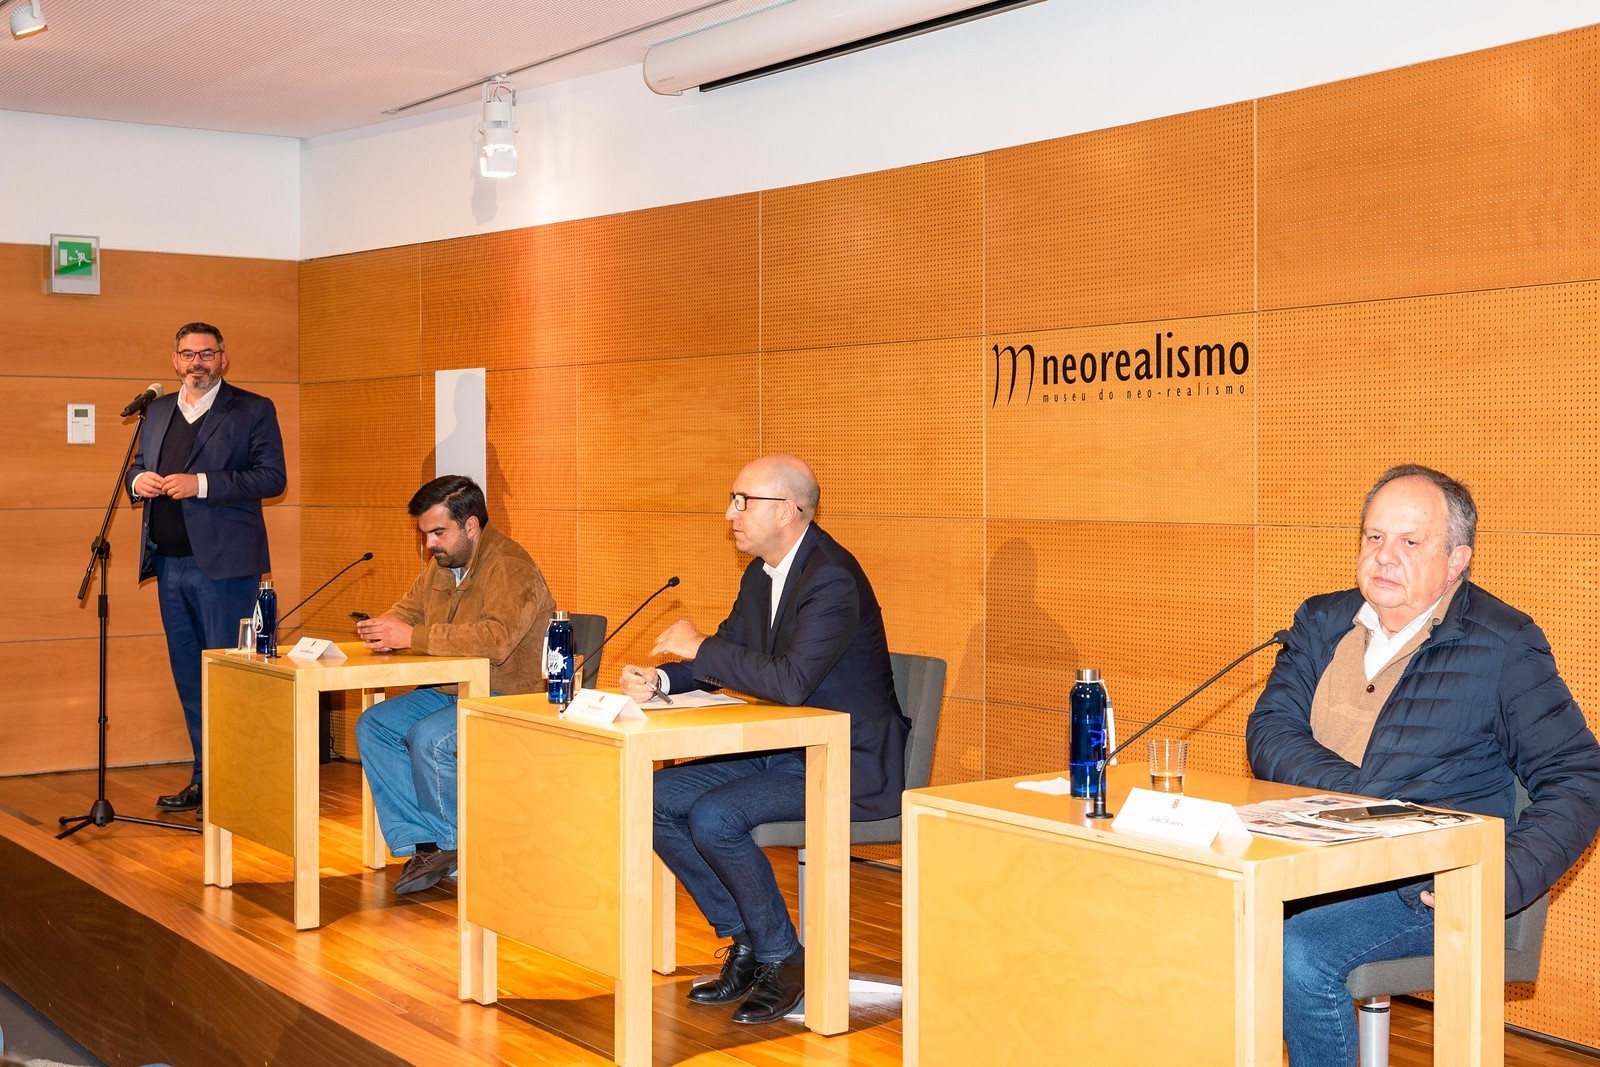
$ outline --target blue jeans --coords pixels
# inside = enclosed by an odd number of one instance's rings
[[[232,648],[237,644],[239,621],[252,614],[260,576],[211,579],[202,574],[194,558],[157,556],[155,560],[159,605],[173,679],[180,700],[193,751],[192,782],[201,780],[201,653],[203,649]]]
[[[1284,931],[1283,1029],[1291,1067],[1355,1067],[1359,1057],[1358,1029],[1345,980],[1355,967],[1367,962],[1433,954],[1434,911],[1419,901],[1414,887],[1407,891],[1388,889],[1362,895],[1335,894],[1306,901],[1309,906],[1285,919]]]
[[[805,757],[794,750],[751,757],[717,758],[662,768],[654,776],[654,849],[687,890],[717,934],[724,938],[745,932],[760,963],[786,960],[800,944],[769,861],[750,836],[753,827],[768,822],[804,820],[805,814]]]
[[[439,689],[424,688],[379,702],[361,715],[355,727],[363,769],[369,783],[380,825],[391,853],[403,857],[414,855],[417,843],[432,842],[447,850],[456,849],[457,768],[457,698]]]

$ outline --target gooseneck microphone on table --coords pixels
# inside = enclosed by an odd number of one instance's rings
[[[1290,635],[1288,630],[1278,630],[1271,638],[1240,655],[1177,702],[1134,733],[1098,762],[1097,770],[1098,784],[1094,794],[1092,809],[1087,816],[1093,819],[1106,819],[1113,816],[1106,809],[1106,769],[1111,760],[1126,749],[1135,741],[1170,716],[1245,660],[1271,645],[1287,645]]]
[[[281,628],[284,621],[313,599],[336,580],[358,564],[374,559],[374,553],[369,551],[345,566],[311,593],[279,617],[278,623]]]
[[[680,584],[679,576],[673,576],[647,598],[620,624],[611,630],[599,644],[594,648],[582,653],[582,662],[586,663],[587,659],[598,653],[640,613],[644,608],[663,592]],[[581,666],[575,663],[574,676],[581,677]]]
[[[141,412],[152,402],[163,394],[163,386],[158,383],[152,383],[120,412],[120,417],[128,417]]]

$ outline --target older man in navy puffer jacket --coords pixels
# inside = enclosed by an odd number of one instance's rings
[[[1357,589],[1305,601],[1246,729],[1250,762],[1257,777],[1305,787],[1450,807],[1507,820],[1505,904],[1511,914],[1539,898],[1569,869],[1600,830],[1600,747],[1558,672],[1547,639],[1532,619],[1467,581],[1478,515],[1466,487],[1429,467],[1400,466],[1383,474],[1363,505]],[[1359,963],[1432,953],[1432,895],[1427,883],[1411,883],[1359,895],[1312,899],[1285,921],[1284,1033],[1292,1067],[1349,1067],[1357,1062],[1360,1044],[1344,979]],[[1514,779],[1520,779],[1531,799],[1513,827]]]

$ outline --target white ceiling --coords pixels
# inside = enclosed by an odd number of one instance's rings
[[[48,31],[16,42],[0,27],[0,109],[248,133],[307,137],[379,123],[394,118],[386,111],[463,86],[469,89],[407,113],[450,107],[479,99],[478,83],[496,74],[565,54],[511,79],[519,90],[637,64],[652,44],[774,4],[768,0],[333,0],[40,0]]]

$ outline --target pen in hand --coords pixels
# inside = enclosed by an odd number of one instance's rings
[[[674,701],[661,689],[661,677],[658,671],[651,684],[652,695],[651,700],[659,700],[668,705],[672,705]]]

